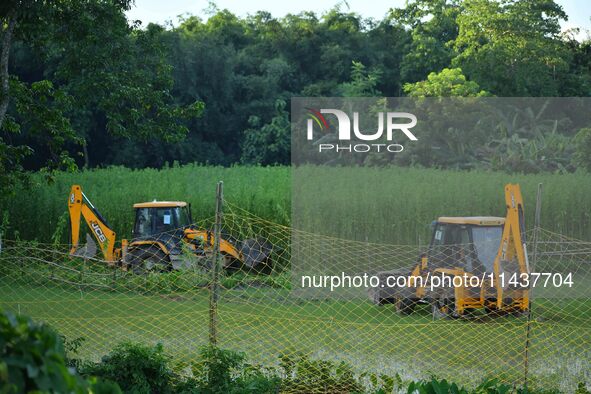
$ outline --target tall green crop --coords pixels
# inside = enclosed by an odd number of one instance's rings
[[[495,215],[505,216],[503,187],[505,183],[520,183],[525,201],[527,226],[532,227],[537,184],[543,182],[542,227],[580,239],[591,239],[591,175],[582,173],[562,175],[550,174],[522,175],[476,171],[459,171],[398,167],[376,168],[358,167],[354,168],[305,166],[296,168],[235,166],[229,168],[209,166],[187,165],[159,170],[152,169],[134,170],[121,167],[58,174],[55,183],[46,186],[40,176],[33,179],[37,185],[31,190],[17,190],[14,196],[0,203],[3,214],[8,211],[10,227],[7,237],[16,237],[16,231],[21,238],[49,242],[56,229],[60,217],[67,209],[67,197],[72,184],[80,184],[87,195],[120,237],[129,237],[134,218],[132,203],[155,200],[182,200],[191,202],[194,220],[209,218],[214,214],[216,181],[223,180],[226,200],[268,220],[286,225],[290,224],[308,231],[342,236],[350,239],[397,243],[428,243],[430,230],[429,224],[439,216]],[[69,241],[64,234],[63,242]],[[294,202],[292,218],[292,197]]]

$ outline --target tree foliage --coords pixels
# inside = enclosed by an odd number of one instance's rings
[[[411,0],[381,20],[367,19],[337,6],[320,15],[308,11],[278,18],[263,10],[243,18],[213,6],[206,18],[186,15],[174,29],[126,20],[123,12],[131,6],[129,0],[9,0],[1,5],[3,56],[7,71],[1,81],[0,120],[0,183],[6,191],[28,171],[45,168],[48,175],[55,169],[120,164],[135,168],[160,167],[175,161],[230,165],[237,162],[257,164],[289,163],[288,99],[295,96],[514,96],[589,96],[591,92],[591,42],[580,42],[560,32],[560,22],[567,17],[555,0]],[[559,166],[541,164],[533,153],[534,168],[576,168],[571,159],[574,151],[572,136],[559,128],[556,132],[564,147]],[[432,162],[428,149],[398,163],[449,166],[446,161]],[[504,136],[480,134],[478,146],[493,146]],[[505,159],[493,167],[510,170],[531,170],[530,166],[512,165]],[[472,168],[479,156],[474,152],[461,156]],[[2,104],[8,103],[3,117]],[[518,149],[516,155],[526,154]]]
[[[123,12],[129,8],[129,1],[119,0],[41,1],[29,0],[4,3],[1,12],[3,29],[2,52],[2,92],[0,110],[6,104],[6,112],[0,111],[0,150],[6,152],[0,163],[6,171],[1,177],[1,184],[9,186],[28,168],[47,170],[48,175],[55,169],[71,169],[76,167],[75,156],[79,151],[85,165],[89,164],[89,146],[94,145],[99,149],[110,149],[103,146],[106,134],[118,137],[140,139],[158,138],[168,141],[181,139],[189,132],[183,120],[200,115],[204,104],[195,100],[182,106],[175,103],[171,91],[173,83],[171,67],[165,58],[164,48],[159,40],[162,27],[150,26],[145,30],[129,24]],[[24,59],[26,66],[21,66]]]
[[[461,2],[454,0],[417,0],[409,2],[404,8],[394,9],[391,13],[392,20],[408,28],[412,37],[403,57],[400,77],[405,82],[416,82],[424,79],[432,72],[438,72],[449,65],[454,56],[453,43],[458,33],[457,17],[461,10]]]
[[[244,144],[242,148],[242,162],[246,164],[259,164],[263,165],[284,164],[289,160],[290,150],[290,130],[291,130],[288,113],[285,108],[286,104],[284,100],[277,100],[276,105],[276,114],[268,124],[260,125],[260,119],[255,116],[248,120],[252,128],[245,130]]]
[[[460,68],[449,69],[445,68],[439,73],[431,72],[426,81],[420,81],[413,84],[404,84],[404,92],[410,97],[481,97],[490,95],[487,91],[481,90],[479,86],[476,82],[467,80]]]
[[[562,76],[568,74],[569,64],[571,55],[560,38],[560,20],[566,20],[567,16],[559,5],[551,0],[530,0],[526,1],[510,0],[464,0],[462,13],[456,19],[459,29],[458,36],[454,43],[454,47],[458,54],[453,60],[453,64],[462,68],[470,78],[477,80],[483,88],[499,96],[559,96]]]

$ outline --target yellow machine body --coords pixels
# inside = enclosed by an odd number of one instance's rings
[[[75,254],[79,248],[80,222],[81,217],[83,217],[87,225],[98,244],[100,248],[105,260],[111,263],[121,259],[121,250],[115,248],[116,234],[108,225],[105,220],[83,193],[80,185],[72,185],[68,200],[68,207],[70,216],[71,234],[71,247],[70,254]]]
[[[529,307],[529,288],[512,288],[506,285],[509,278],[504,276],[503,284],[500,279],[503,273],[507,273],[507,266],[513,269],[508,271],[518,275],[530,273],[526,246],[523,201],[519,185],[508,183],[505,187],[506,217],[477,216],[465,217],[439,217],[435,224],[440,225],[493,229],[501,233],[500,244],[493,246],[496,250],[490,271],[479,275],[469,271],[459,259],[448,262],[442,266],[437,266],[434,261],[433,245],[437,236],[437,226],[435,229],[429,253],[422,255],[418,263],[410,272],[411,277],[426,279],[421,282],[411,282],[406,290],[401,291],[393,299],[389,296],[390,302],[403,305],[403,311],[412,311],[413,305],[418,299],[432,303],[436,301],[437,294],[432,292],[427,278],[445,275],[453,277],[469,278],[476,275],[480,279],[485,278],[484,282],[480,281],[480,286],[471,288],[465,279],[460,286],[453,286],[453,290],[447,289],[454,304],[451,308],[456,315],[463,315],[468,311],[483,308],[492,311],[526,312]],[[442,305],[441,313],[448,313],[449,306]],[[373,300],[379,303],[384,301],[378,297]],[[450,245],[451,248],[459,245]]]
[[[145,239],[139,237],[130,241],[123,239],[120,247],[115,247],[116,241],[116,233],[86,196],[79,185],[72,185],[68,200],[68,207],[70,216],[71,234],[71,245],[70,255],[80,254],[80,234],[81,218],[83,218],[100,249],[104,259],[111,264],[118,264],[126,267],[129,261],[128,256],[139,249],[151,247],[161,251],[163,255],[170,259],[172,254],[170,244],[157,238],[153,239]],[[188,250],[199,251],[206,253],[214,252],[215,236],[211,231],[195,228],[191,225],[180,229],[182,233],[181,237],[184,245]],[[219,241],[220,251],[225,260],[244,262],[248,260],[252,264],[247,255],[233,243],[223,237]],[[151,202],[137,203],[132,206],[137,210],[144,209],[188,208],[188,204],[183,201],[155,201]],[[136,215],[136,228],[138,218]],[[265,254],[260,255],[266,259]]]

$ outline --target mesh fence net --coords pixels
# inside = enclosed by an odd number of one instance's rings
[[[397,375],[404,381],[437,376],[472,387],[487,377],[499,377],[503,382],[523,384],[526,374],[530,386],[550,387],[573,392],[578,382],[591,383],[591,303],[588,292],[591,282],[591,243],[573,239],[542,229],[538,229],[533,271],[558,273],[562,282],[570,272],[575,283],[570,286],[538,286],[530,290],[531,313],[486,314],[484,310],[472,311],[459,318],[435,318],[432,302],[415,302],[412,313],[391,302],[384,290],[353,286],[330,290],[326,287],[301,288],[302,275],[323,276],[346,272],[350,275],[409,272],[426,250],[415,245],[394,245],[352,241],[302,231],[265,220],[225,201],[222,236],[236,245],[267,245],[267,259],[262,263],[239,268],[230,258],[223,259],[218,281],[216,338],[218,347],[246,352],[251,362],[274,368],[287,358],[305,357],[349,363],[356,372],[371,371],[378,374]],[[141,269],[126,269],[96,257],[70,256],[69,245],[44,244],[28,241],[4,241],[0,253],[0,308],[47,322],[69,339],[84,338],[77,357],[96,361],[122,341],[161,343],[176,360],[198,363],[198,348],[210,340],[210,297],[212,290],[213,253],[184,253],[187,262],[182,269],[168,269],[168,258],[154,249],[153,258],[144,256]],[[446,259],[468,259],[469,253],[461,255],[462,245],[445,245],[438,253]],[[194,224],[196,228],[213,229],[213,218]],[[493,249],[499,246],[490,241]]]

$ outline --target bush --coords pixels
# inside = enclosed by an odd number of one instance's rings
[[[285,377],[282,382],[282,390],[287,392],[296,393],[321,392],[331,392],[362,393],[366,391],[364,385],[360,382],[360,378],[355,376],[350,365],[344,362],[336,363],[325,360],[311,360],[305,356],[300,356],[295,359],[288,356],[282,356],[280,366]]]
[[[591,391],[587,389],[586,384],[582,382],[580,382],[577,387],[575,394],[591,394]]]
[[[82,345],[86,338],[80,337],[70,340],[63,335],[60,335],[60,338],[63,344],[66,364],[69,368],[74,368],[77,372],[83,364],[83,361],[77,358],[76,357],[78,350]]]
[[[173,385],[175,375],[169,367],[169,357],[165,355],[161,344],[150,346],[126,342],[117,346],[98,363],[87,363],[80,370],[85,375],[92,375],[118,383],[122,390],[126,393],[158,393],[162,394],[174,392]]]
[[[246,356],[242,353],[206,346],[199,351],[203,362],[193,365],[192,369],[193,377],[184,381],[178,388],[179,393],[203,394],[208,393],[274,393],[278,391],[280,383],[280,378],[258,366],[251,365],[245,362]]]
[[[94,393],[117,393],[118,388],[115,384],[96,379],[86,381],[76,374],[75,370],[68,368],[62,341],[55,331],[45,324],[34,323],[31,319],[21,316],[16,316],[10,313],[0,313],[0,392],[5,393],[39,392],[86,393],[90,390]]]
[[[502,383],[497,379],[492,379],[486,380],[474,389],[468,389],[459,386],[444,379],[440,380],[436,378],[431,378],[431,380],[425,380],[410,383],[407,390],[408,394],[491,394],[558,394],[558,391],[550,390],[530,390],[526,388],[518,388],[508,384]]]
[[[123,343],[116,347],[98,363],[87,363],[81,368],[84,374],[97,376],[118,383],[125,393],[181,393],[185,394],[218,393],[275,393],[279,387],[280,378],[266,372],[261,368],[246,363],[244,354],[212,347],[203,347],[200,351],[202,362],[191,366],[192,376],[185,376],[180,372],[174,372],[170,365],[170,358],[165,355],[160,344],[152,347],[139,344]]]
[[[247,363],[244,353],[207,346],[200,348],[201,362],[190,365],[190,372],[186,365],[178,365],[182,372],[173,372],[170,366],[170,359],[164,355],[160,344],[153,347],[135,344],[125,343],[116,348],[99,363],[88,366],[85,372],[118,382],[126,393],[159,393],[204,394],[227,393],[233,394],[289,392],[294,393],[320,392],[325,393],[364,393],[383,394],[395,392],[405,392],[414,394],[557,394],[552,391],[533,391],[523,388],[518,388],[501,382],[497,379],[486,380],[476,388],[467,389],[447,380],[434,378],[413,382],[403,382],[399,375],[391,376],[368,373],[355,373],[352,367],[344,362],[335,362],[327,360],[313,360],[304,355],[288,356],[281,356],[279,369],[267,369]],[[109,393],[107,381],[102,383],[107,389],[100,391],[93,388],[94,393]],[[577,393],[588,394],[584,385],[580,385]]]

